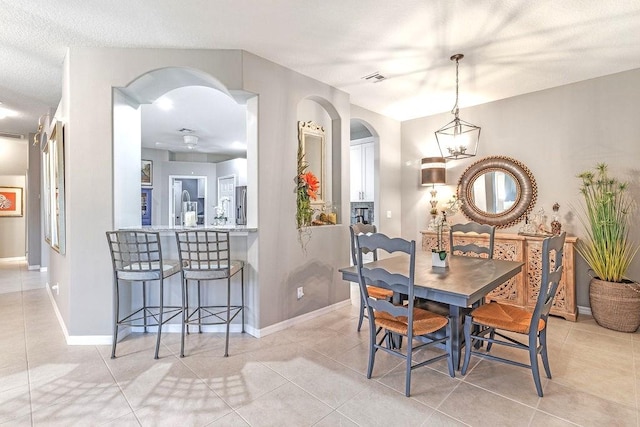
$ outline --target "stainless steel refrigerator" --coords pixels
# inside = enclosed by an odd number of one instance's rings
[[[247,199],[247,186],[237,186],[235,190],[236,190],[235,200],[236,202],[236,225],[246,225],[247,221],[247,205],[246,207]]]

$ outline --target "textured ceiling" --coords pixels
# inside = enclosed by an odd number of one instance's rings
[[[466,54],[460,65],[460,106],[465,107],[640,67],[640,1],[636,0],[430,0],[369,0],[365,1],[347,0],[300,1],[296,0],[138,0],[125,2],[113,0],[87,1],[0,0],[0,107],[16,111],[19,115],[0,120],[0,132],[26,133],[35,131],[39,115],[57,106],[61,95],[62,65],[67,46],[202,48],[230,48],[246,50],[350,93],[352,103],[400,120],[404,120],[451,110],[455,95],[455,65],[448,58],[458,52]],[[387,78],[377,84],[361,78],[376,71]]]

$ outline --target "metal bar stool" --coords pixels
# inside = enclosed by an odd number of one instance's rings
[[[163,260],[159,233],[155,232],[129,231],[109,231],[106,235],[111,255],[113,268],[114,298],[114,321],[112,351],[111,358],[115,358],[119,327],[123,326],[136,327],[143,327],[145,334],[150,326],[158,326],[154,359],[158,359],[162,328],[163,324],[168,322],[182,312],[182,306],[164,306],[164,280],[180,271],[180,262],[173,260]],[[134,309],[131,313],[120,315],[120,287],[125,284],[129,284],[133,287],[137,282],[142,284],[142,306]],[[147,296],[149,282],[158,282],[159,305],[148,305]]]
[[[226,325],[225,358],[228,354],[230,324],[239,313],[242,318],[242,332],[245,333],[244,304],[244,261],[230,260],[230,245],[229,232],[206,230],[176,231],[176,237],[180,262],[182,266],[183,290],[183,316],[180,357],[184,357],[184,349],[185,331],[188,335],[190,325],[198,325],[198,333],[202,333],[202,325]],[[226,278],[227,284],[226,305],[202,305],[201,296],[202,281],[212,281]],[[231,305],[231,278],[240,271],[241,277],[241,305]],[[197,295],[197,304],[195,308],[189,308],[189,281],[196,281]]]

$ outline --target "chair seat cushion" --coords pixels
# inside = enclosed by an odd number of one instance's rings
[[[200,262],[195,261],[190,263],[186,262],[183,268],[184,277],[187,279],[196,280],[214,280],[221,279],[233,276],[238,272],[244,268],[244,261],[235,260],[231,260],[230,265],[222,265],[221,263],[218,269],[218,264],[211,264],[211,267],[205,262]]]
[[[374,286],[367,286],[367,292],[368,290],[369,297],[374,298],[379,300],[382,299],[390,299],[393,295],[393,291],[387,289]]]
[[[492,302],[487,304],[482,305],[471,312],[474,322],[482,324],[491,327],[510,331],[524,334],[528,334],[532,317],[532,313],[524,309],[506,304],[501,304],[496,302]],[[545,321],[540,319],[538,326],[538,331],[544,330],[545,325]]]
[[[136,263],[136,262],[123,266],[118,272],[118,278],[125,280],[139,281],[140,280],[156,280],[160,279],[160,261],[153,261],[151,262],[144,262]],[[162,265],[162,277],[165,278],[169,277],[181,271],[180,261],[174,260],[163,260]]]
[[[448,321],[446,317],[418,308],[414,308],[413,313],[413,335],[422,335],[431,333],[440,329],[447,325]],[[375,311],[375,322],[376,326],[404,335],[408,334],[408,319],[404,316],[395,317],[384,311]]]

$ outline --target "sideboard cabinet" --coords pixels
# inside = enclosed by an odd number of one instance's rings
[[[543,237],[496,233],[494,243],[494,258],[524,262],[523,270],[518,275],[501,285],[489,294],[486,299],[490,301],[496,301],[533,310],[539,291],[541,279],[541,257]],[[577,237],[567,236],[565,240],[562,278],[550,313],[576,322],[577,314],[575,287],[574,248]],[[434,231],[422,231],[422,250],[429,251],[437,246],[437,237]],[[454,239],[462,244],[475,242],[487,244],[488,236],[458,236],[454,235]],[[449,252],[449,238],[447,231],[442,239],[445,249]]]

